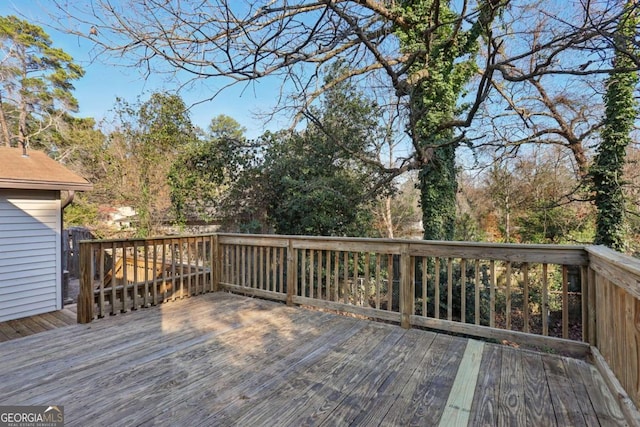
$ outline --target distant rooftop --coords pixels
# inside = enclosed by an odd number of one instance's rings
[[[42,152],[34,150],[28,150],[28,156],[23,156],[22,148],[0,147],[0,189],[32,189],[55,190],[71,190],[84,191],[91,190],[93,186],[85,179],[71,171]]]

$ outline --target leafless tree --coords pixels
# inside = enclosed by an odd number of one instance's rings
[[[219,79],[221,89],[205,97],[212,100],[227,86],[272,77],[283,87],[278,105],[304,108],[330,86],[346,79],[355,79],[373,91],[378,87],[393,88],[398,96],[404,96],[422,78],[429,73],[429,61],[417,72],[414,66],[433,51],[402,52],[397,35],[397,29],[423,28],[426,39],[442,25],[452,25],[437,12],[448,3],[438,0],[415,2],[432,9],[430,25],[412,21],[402,9],[408,3],[392,0],[266,0],[260,1],[198,0],[175,2],[160,0],[96,1],[89,4],[71,4],[64,0],[55,0],[59,10],[56,14],[58,27],[94,42],[93,55],[103,58],[115,57],[141,69],[146,73],[166,73],[192,79]],[[613,70],[610,62],[614,48],[623,46],[615,33],[616,23],[623,11],[619,1],[607,0],[555,2],[543,0],[464,0],[457,6],[453,33],[481,21],[488,11],[499,14],[498,19],[486,23],[490,26],[483,40],[478,75],[465,99],[470,103],[460,117],[442,123],[441,128],[462,131],[471,125],[483,102],[496,89],[507,91],[505,83],[527,82],[537,91],[543,103],[560,105],[558,95],[550,95],[546,89],[547,77],[603,75]],[[333,82],[322,84],[322,66],[337,60],[347,61],[351,68]],[[584,132],[576,131],[568,140],[579,140]],[[567,120],[559,109],[555,118]],[[521,111],[525,107],[513,105],[514,111]],[[572,123],[557,123],[561,129]],[[455,43],[457,34],[451,34],[451,41]],[[576,147],[575,142],[568,142],[570,148]]]

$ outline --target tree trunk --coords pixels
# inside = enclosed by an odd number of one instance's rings
[[[456,148],[454,144],[448,144],[434,150],[433,157],[421,169],[419,175],[419,187],[421,195],[421,205],[423,216],[424,240],[453,240],[455,231],[456,209],[456,196],[458,187],[455,166],[455,152]]]
[[[385,202],[385,208],[383,214],[383,218],[386,230],[387,230],[387,237],[393,239],[394,237],[394,231],[392,214],[391,209],[392,197],[386,197]]]
[[[11,144],[11,140],[9,130],[4,111],[4,105],[0,94],[0,127],[2,130],[2,141],[8,148]]]

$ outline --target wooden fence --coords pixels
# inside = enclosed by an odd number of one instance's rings
[[[68,271],[70,277],[76,278],[80,277],[79,246],[80,241],[93,239],[94,237],[90,231],[83,227],[69,227],[71,228],[64,229],[62,235],[62,243],[63,249],[62,268],[64,271]]]
[[[498,340],[504,340],[583,355],[593,353],[603,371],[612,368],[612,387],[619,387],[621,397],[628,393],[630,403],[640,404],[640,262],[600,247],[504,244],[260,235],[211,234],[138,240],[91,241],[81,243],[81,288],[78,309],[78,322],[85,323],[95,318],[204,292],[224,290],[296,304],[338,311],[398,323],[405,327],[418,326]]]

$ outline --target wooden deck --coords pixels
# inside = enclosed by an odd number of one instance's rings
[[[520,350],[510,347],[352,318],[224,293],[213,293],[80,325],[56,329],[0,344],[0,405],[17,404],[64,405],[66,425],[251,425],[387,425],[495,425],[568,426],[624,425],[623,416],[596,369],[584,361]]]
[[[9,321],[0,322],[0,342],[2,342],[24,337],[38,333],[58,328],[77,324],[77,308],[76,303],[65,307],[61,310]]]

